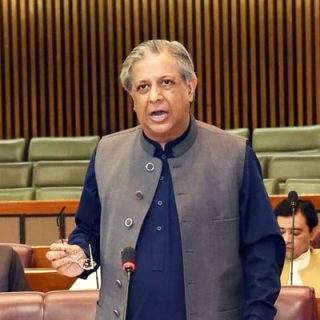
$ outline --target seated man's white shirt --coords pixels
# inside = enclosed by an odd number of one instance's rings
[[[297,258],[293,260],[293,272],[292,277],[293,279],[292,284],[295,285],[304,285],[302,279],[301,279],[299,271],[302,270],[308,266],[310,261],[310,249],[304,253]],[[291,274],[289,275],[288,284],[291,285]]]

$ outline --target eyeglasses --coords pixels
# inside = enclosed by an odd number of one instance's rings
[[[93,258],[91,246],[91,244],[89,244],[89,258],[83,258],[79,251],[75,251],[65,250],[66,253],[68,258],[73,262],[77,263],[82,269],[87,270],[93,270],[96,265],[97,265]],[[68,240],[66,239],[61,239],[57,242],[64,244],[62,245],[68,244]]]

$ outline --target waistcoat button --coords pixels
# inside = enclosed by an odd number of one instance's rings
[[[139,190],[137,192],[136,190],[135,196],[136,194],[136,198],[139,200],[142,200],[144,196],[143,197],[143,192]]]
[[[121,288],[122,287],[122,283],[118,278],[116,281],[118,287]]]
[[[131,218],[126,218],[125,221],[125,226],[128,228],[132,227],[133,223],[133,219]]]
[[[148,162],[145,167],[147,168],[145,169],[149,172],[155,171],[154,170],[155,167],[153,163],[149,162]]]
[[[115,309],[114,308],[113,313],[114,313],[116,317],[120,317],[120,313],[119,310]]]

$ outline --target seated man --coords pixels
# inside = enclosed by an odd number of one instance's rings
[[[0,268],[0,292],[26,291],[30,289],[29,288],[24,272],[24,269],[20,258],[17,252],[13,250],[10,246],[6,246],[0,245],[0,255],[1,259]]]
[[[316,294],[320,298],[320,249],[313,249],[310,244],[315,228],[318,224],[318,217],[314,205],[309,201],[298,200],[296,207],[294,219],[294,230],[292,230],[293,225],[292,220],[292,208],[289,200],[285,199],[276,206],[275,210],[275,214],[282,234],[286,244],[286,258],[281,277],[281,284],[286,285],[290,284],[297,285],[307,285],[315,288]],[[291,263],[292,257],[293,257],[292,269],[291,273]],[[293,244],[292,241],[292,233],[293,235]],[[293,249],[293,256],[292,255],[292,247]],[[291,275],[292,273],[292,283],[291,280]]]

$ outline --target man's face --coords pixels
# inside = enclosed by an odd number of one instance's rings
[[[309,230],[306,220],[305,216],[299,211],[295,214],[294,229],[293,233],[294,237],[294,259],[298,258],[302,254],[308,250],[310,246],[310,241],[312,234]],[[292,217],[277,216],[277,219],[280,229],[286,244],[286,255],[287,259],[291,259],[292,239]]]
[[[189,117],[190,103],[192,102],[197,82],[196,78],[187,84],[182,80],[178,71],[178,65],[176,59],[170,55],[166,50],[162,53],[157,55],[153,54],[149,54],[143,59],[134,63],[131,70],[132,80],[132,89],[130,93],[134,102],[134,107],[139,121],[146,135],[151,139],[158,142],[163,146],[168,142],[173,140],[183,134],[187,128],[189,123]]]

